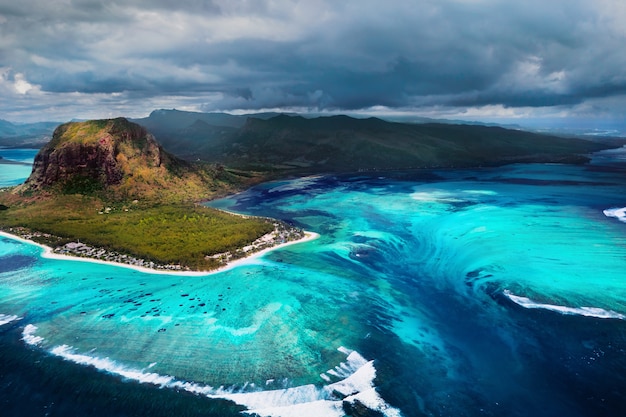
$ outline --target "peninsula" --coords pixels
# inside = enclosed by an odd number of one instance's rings
[[[35,159],[32,174],[23,185],[0,192],[0,230],[48,246],[52,254],[82,257],[161,271],[209,271],[224,267],[231,262],[278,245],[303,239],[306,235],[302,230],[273,219],[239,216],[203,206],[199,202],[237,191],[259,181],[253,172],[242,175],[215,164],[192,164],[167,153],[146,129],[123,118],[115,119],[68,123],[57,127],[51,141],[42,148]]]

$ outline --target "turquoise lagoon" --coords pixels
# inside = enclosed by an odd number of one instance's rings
[[[280,218],[320,234],[316,240],[279,249],[225,272],[200,276],[149,274],[115,266],[45,259],[39,246],[0,237],[0,398],[7,415],[175,415],[343,416],[357,400],[384,416],[616,416],[626,408],[626,226],[622,209],[626,204],[626,173],[621,165],[606,164],[606,153],[589,166],[514,165],[497,168],[310,177],[264,184],[210,205],[235,212]]]
[[[19,185],[25,181],[31,173],[33,161],[39,149],[10,149],[0,148],[0,156],[3,160],[13,162],[12,164],[8,164],[0,162],[0,187]],[[15,164],[14,162],[19,162],[19,164]]]

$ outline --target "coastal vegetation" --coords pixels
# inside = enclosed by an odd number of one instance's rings
[[[0,223],[5,231],[21,234],[38,231],[30,237],[40,243],[55,247],[60,247],[70,242],[79,242],[111,252],[126,254],[162,265],[178,265],[195,270],[212,270],[222,265],[220,260],[211,256],[226,252],[235,252],[240,248],[273,231],[276,227],[271,220],[260,218],[243,218],[199,205],[192,204],[141,206],[137,204],[102,206],[97,200],[79,195],[65,195],[62,202],[58,199],[46,199],[37,203],[2,211]]]

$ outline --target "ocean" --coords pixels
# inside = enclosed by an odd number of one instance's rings
[[[26,181],[32,170],[32,163],[39,149],[10,149],[0,148],[0,157],[3,157],[0,161],[0,187],[13,186],[18,185]],[[3,161],[19,162],[21,164],[6,164],[1,162]]]
[[[204,276],[156,275],[114,266],[42,258],[40,247],[0,236],[0,405],[3,416],[169,416],[330,416],[357,415],[365,404],[376,416],[620,416],[626,406],[626,178],[621,151],[599,153],[589,165],[522,164],[470,170],[440,170],[317,176],[266,183],[209,205],[240,213],[278,218],[319,234],[319,239],[275,250],[233,269]]]

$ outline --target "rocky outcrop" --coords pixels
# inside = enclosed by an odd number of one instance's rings
[[[107,146],[74,144],[70,144],[60,149],[52,148],[44,149],[36,156],[33,167],[33,172],[26,182],[27,186],[34,189],[43,188],[59,183],[65,182],[78,176],[90,178],[104,185],[112,185],[120,182],[123,175],[116,161],[114,150]]]
[[[119,184],[125,176],[132,175],[131,168],[135,170],[138,166],[158,167],[163,163],[164,153],[152,135],[140,126],[121,118],[115,119],[63,124],[55,130],[52,140],[39,152],[34,161],[33,170],[25,185],[25,189],[32,190],[44,189],[56,186],[62,187],[78,183],[98,189],[102,189]],[[135,161],[133,167],[128,161]]]

